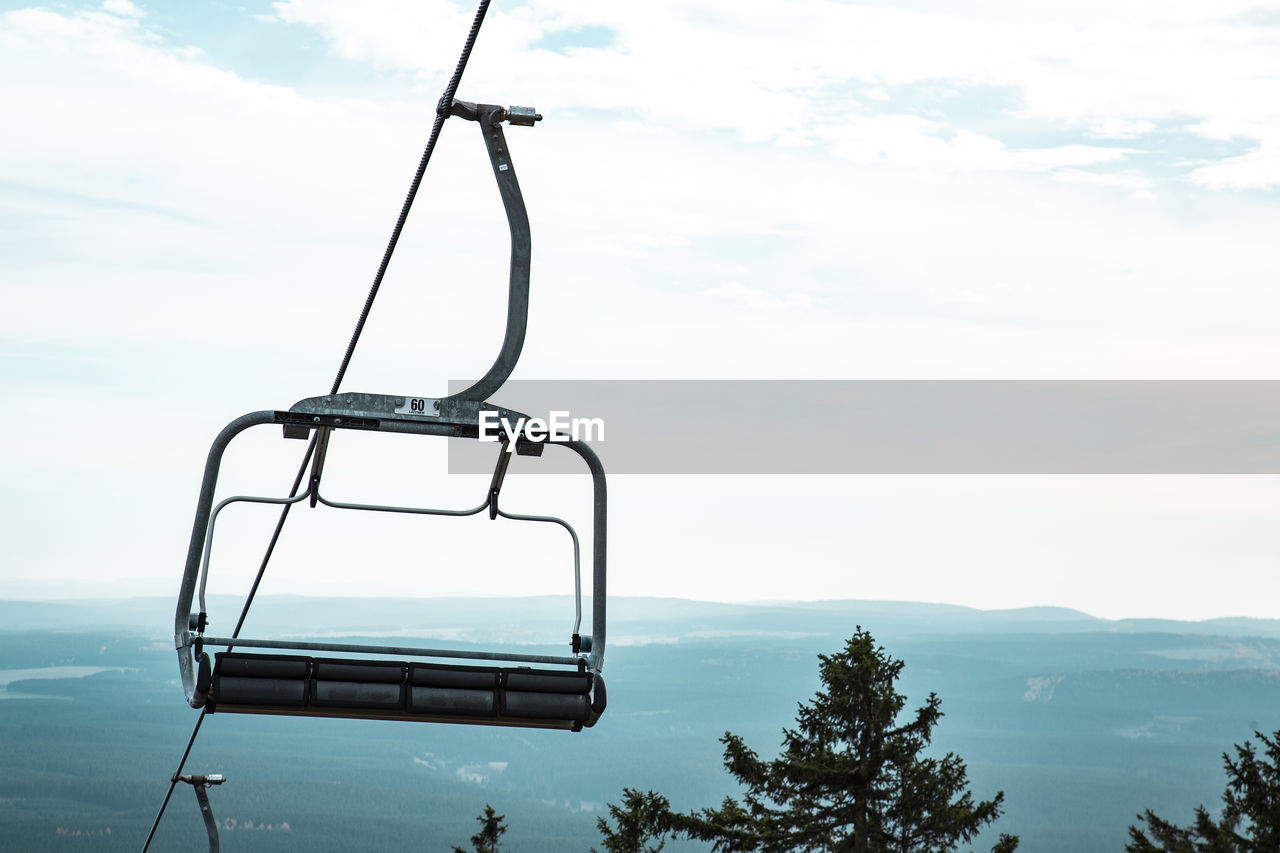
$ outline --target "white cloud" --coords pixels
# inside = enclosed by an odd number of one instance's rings
[[[586,8],[538,0],[491,13],[469,85],[511,87],[512,77],[497,66],[517,70],[518,85],[552,104],[607,111],[692,130],[732,130],[748,141],[829,137],[828,125],[876,121],[833,91],[861,92],[869,101],[892,107],[891,88],[918,86],[1008,94],[1021,117],[1054,122],[1087,138],[1134,139],[1153,131],[1157,121],[1177,120],[1203,129],[1228,125],[1259,140],[1280,113],[1280,29],[1251,24],[1248,4],[1080,4],[1065,9],[1010,2],[987,2],[966,9],[885,7],[810,0],[782,5],[759,2],[736,4],[732,15],[710,0],[648,4],[643,15],[626,4],[599,4]],[[426,74],[440,73],[457,50],[457,34],[463,32],[469,7],[394,3],[353,6],[331,0],[292,0],[276,5],[281,19],[319,29],[341,55]],[[616,34],[611,49],[578,48],[565,55],[538,48],[540,38],[584,26],[604,27]],[[954,135],[983,132],[967,125],[964,97],[941,118]],[[961,168],[970,168],[972,151],[952,156]],[[848,139],[836,139],[843,156],[850,156]],[[880,157],[874,145],[857,159]],[[906,123],[915,117],[904,113],[887,119]],[[1005,158],[1003,167],[1018,168],[1018,158]]]
[[[1053,178],[1057,181],[1123,189],[1130,191],[1135,199],[1152,200],[1157,197],[1153,190],[1154,184],[1152,180],[1135,171],[1130,170],[1104,173],[1090,172],[1077,169],[1061,169],[1054,173]]]
[[[422,4],[405,0],[385,0],[379,3],[355,5],[337,0],[310,0],[310,2],[283,2],[273,4],[276,18],[285,23],[306,25],[317,29],[329,40],[332,50],[342,58],[368,62],[383,68],[397,67],[429,72],[451,71],[472,17],[467,10],[451,3]]]
[[[763,289],[744,285],[739,282],[727,282],[704,292],[708,295],[720,300],[745,306],[755,310],[769,311],[810,308],[814,303],[814,299],[807,293],[792,293],[777,295]]]
[[[118,15],[131,18],[140,18],[144,16],[145,12],[129,0],[104,0],[102,6],[105,11]]]
[[[1116,118],[1108,118],[1094,122],[1089,131],[1089,135],[1101,139],[1134,139],[1149,133],[1157,128],[1153,122],[1142,119],[1132,120]]]
[[[1014,157],[1019,164],[1032,169],[1050,169],[1062,167],[1070,167],[1074,168],[1115,162],[1130,154],[1141,153],[1134,149],[1127,149],[1081,145],[1065,145],[1048,148],[1030,149],[1017,152]]]
[[[1192,183],[1212,189],[1240,189],[1267,190],[1280,186],[1280,129],[1278,129],[1272,142],[1271,138],[1255,151],[1196,168],[1188,176]]]
[[[512,129],[511,137],[533,217],[539,260],[565,265],[557,274],[577,299],[591,293],[602,270],[619,286],[664,290],[677,301],[727,281],[751,294],[800,294],[820,300],[833,323],[852,322],[863,300],[894,317],[931,316],[938,304],[979,306],[974,300],[939,300],[934,283],[947,280],[946,293],[990,293],[991,280],[1036,282],[991,297],[982,322],[1087,325],[1094,291],[1151,317],[1178,349],[1223,285],[1214,267],[1221,230],[1206,238],[1206,224],[1124,201],[1166,195],[1134,149],[1081,143],[1015,147],[958,125],[958,116],[808,114],[793,133],[816,144],[781,146],[716,133],[724,122],[774,131],[767,112],[614,87],[606,115],[575,110],[595,103],[597,70],[630,72],[657,27],[616,10],[534,3],[483,33],[473,71],[523,87],[545,83],[564,100],[558,105],[530,97],[549,117],[536,130]],[[223,294],[200,307],[210,341],[273,332],[290,311],[304,312],[337,336],[349,320],[327,296],[362,289],[400,200],[431,115],[429,103],[311,98],[234,75],[147,30],[144,22],[105,14],[26,11],[0,18],[0,71],[23,85],[5,88],[0,105],[24,130],[1,141],[0,176],[34,194],[9,198],[27,213],[28,253],[52,245],[60,264],[26,271],[10,258],[9,291],[32,307],[8,332],[41,335],[43,327],[99,334],[92,309],[68,318],[40,305],[49,278],[75,268],[80,304],[109,310],[110,295],[89,285],[84,268],[138,295],[120,330],[189,336],[168,314],[181,298],[166,281],[178,267],[189,290]],[[503,226],[490,198],[474,190],[487,168],[467,125],[453,121],[445,134],[433,168],[392,274],[425,281],[501,247]],[[375,6],[363,24],[344,31],[352,7],[298,2],[278,6],[280,17],[345,32],[351,56],[375,51],[386,26],[402,11],[406,28],[433,26],[455,41],[468,22],[461,6],[434,20],[428,7]],[[728,25],[704,22],[709,6],[680,11],[695,35],[709,28],[727,45],[718,74],[736,74],[741,52],[731,37],[741,31],[748,43],[772,26],[784,35],[808,15],[859,16],[862,21],[899,21],[891,10],[809,3],[786,21],[753,6]],[[506,57],[488,41],[494,33],[533,45],[537,33],[584,25],[615,27],[621,48],[563,55],[535,49]],[[1232,287],[1249,289],[1248,323],[1269,333],[1270,295],[1248,284],[1271,268],[1268,240],[1247,226],[1228,239],[1246,271]],[[383,298],[404,301],[376,318],[388,360],[412,350],[408,321],[420,306],[445,307],[429,288],[392,289]],[[1274,179],[1274,164],[1260,153],[1196,165],[1191,180],[1206,188],[1259,187]],[[1113,269],[1172,270],[1185,284],[1152,307],[1143,275],[1098,275],[1091,259],[1108,253]],[[798,48],[780,37],[776,56],[821,78],[825,68],[856,60]],[[473,305],[485,319],[501,304],[500,268],[493,289],[449,294],[458,311]],[[639,120],[637,112],[666,110],[673,99],[687,102],[675,112],[712,126],[692,132],[679,120]],[[465,358],[484,359],[498,330],[483,319]],[[796,364],[834,364],[802,329]],[[937,356],[919,363],[921,371],[1000,369]],[[237,294],[254,292],[276,302],[249,316],[236,316]],[[1043,338],[1040,357],[1021,362],[1032,372],[1068,358]],[[1262,202],[1229,215],[1268,227],[1276,212]],[[423,65],[419,52],[395,48],[380,60]],[[70,242],[50,243],[49,224],[60,219]],[[1119,234],[1144,234],[1137,243],[1098,233],[1102,221]],[[1181,258],[1167,264],[1151,256],[1152,245]],[[512,87],[496,82],[474,90],[501,95]],[[1013,13],[996,28],[1032,26]],[[692,335],[684,360],[705,355]],[[529,360],[568,357],[532,348]],[[92,147],[85,144],[83,126],[97,128]],[[66,204],[78,205],[77,221],[63,217]],[[935,16],[914,12],[906,17],[923,25]]]

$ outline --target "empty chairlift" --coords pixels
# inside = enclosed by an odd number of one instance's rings
[[[229,423],[215,439],[207,460],[175,615],[175,639],[181,677],[190,706],[214,713],[243,713],[445,722],[577,730],[593,725],[605,708],[605,690],[601,675],[605,642],[606,478],[596,453],[584,442],[569,440],[554,443],[581,456],[593,481],[590,633],[581,632],[582,588],[578,536],[568,523],[558,518],[507,513],[499,507],[499,497],[511,456],[504,441],[485,500],[471,509],[453,509],[355,504],[328,499],[321,493],[322,477],[331,433],[344,430],[479,439],[481,412],[493,411],[513,424],[523,415],[486,402],[511,374],[523,344],[528,310],[530,242],[528,219],[502,129],[502,122],[530,126],[541,117],[532,110],[449,100],[448,113],[479,123],[510,226],[511,252],[506,333],[498,356],[486,375],[465,391],[439,399],[359,393],[338,393],[302,400],[288,409],[251,412]],[[575,618],[567,655],[534,655],[501,650],[480,651],[211,636],[208,632],[207,585],[218,513],[233,503],[295,504],[305,500],[313,507],[413,515],[469,516],[488,510],[490,518],[556,524],[567,530],[573,541]],[[286,497],[233,496],[214,504],[221,460],[230,442],[246,429],[265,425],[281,427],[286,438],[311,440],[311,467],[305,490]],[[518,439],[515,451],[521,455],[541,455],[544,445]]]

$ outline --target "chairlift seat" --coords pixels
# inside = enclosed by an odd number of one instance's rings
[[[462,723],[576,730],[593,725],[605,708],[606,698],[603,681],[597,673],[549,670],[517,666],[468,666],[377,660],[347,660],[288,655],[224,652],[216,654],[209,703],[211,713],[239,713]]]
[[[531,125],[539,116],[531,109],[457,101],[450,96],[449,113],[479,123],[509,224],[511,246],[506,328],[499,353],[490,369],[467,389],[439,398],[338,391],[350,351],[328,395],[300,400],[289,409],[250,412],[228,423],[215,439],[208,453],[174,617],[174,641],[183,688],[190,707],[222,712],[422,720],[578,730],[594,723],[604,708],[604,683],[599,679],[605,649],[607,488],[604,469],[591,446],[571,436],[555,436],[554,443],[581,457],[592,477],[590,631],[582,632],[583,593],[579,536],[569,523],[557,517],[503,511],[498,500],[513,455],[540,455],[545,442],[503,439],[484,501],[471,508],[395,506],[335,500],[322,494],[321,484],[332,435],[353,431],[481,440],[492,415],[507,423],[528,422],[528,416],[494,404],[491,399],[510,375],[523,348],[528,316],[530,248],[529,222],[501,124]],[[489,519],[554,524],[564,529],[572,540],[574,620],[568,635],[571,654],[554,656],[515,650],[393,647],[311,640],[284,641],[240,636],[240,629],[272,551],[269,547],[232,637],[206,635],[209,618],[206,596],[216,519],[225,507],[240,503],[280,506],[282,524],[287,508],[305,501],[312,508],[400,514],[409,517],[468,517],[487,511]],[[250,427],[282,425],[284,438],[311,441],[297,480],[287,497],[232,495],[215,502],[223,456],[231,440]],[[277,649],[284,653],[225,651],[213,667],[204,648]],[[302,656],[314,653],[377,655],[380,659],[338,660]],[[485,662],[472,667],[418,662],[439,659]],[[299,492],[308,463],[311,471],[304,490]],[[528,669],[528,664],[565,669]]]

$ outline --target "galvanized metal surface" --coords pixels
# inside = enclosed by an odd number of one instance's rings
[[[470,393],[470,387],[456,395],[435,400],[431,398],[417,398],[440,403],[440,408],[429,413],[415,414],[401,412],[409,396],[351,392],[308,398],[298,401],[289,409],[290,413],[313,416],[309,418],[293,418],[290,423],[305,428],[318,428],[330,423],[329,418],[357,418],[367,420],[397,420],[409,423],[442,424],[474,429],[478,427],[481,410],[495,412],[498,417],[513,423],[529,415],[476,399],[464,399],[461,395]],[[348,422],[333,425],[340,426],[356,426]]]

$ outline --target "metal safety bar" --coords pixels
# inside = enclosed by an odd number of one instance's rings
[[[491,497],[491,505],[497,516],[517,521],[540,522],[556,524],[564,528],[572,538],[574,562],[575,608],[575,621],[573,631],[575,637],[579,636],[580,632],[582,614],[581,609],[581,588],[580,545],[578,536],[575,529],[567,522],[557,517],[509,513],[503,511],[497,507],[497,497],[494,493]]]
[[[487,508],[491,509],[491,518],[500,517],[516,521],[554,523],[565,529],[571,538],[573,550],[575,616],[572,635],[579,636],[581,624],[581,588],[580,543],[576,530],[566,521],[556,517],[508,513],[497,508],[498,490],[492,484],[484,502],[470,509],[454,509],[365,504],[329,500],[319,494],[319,481],[316,477],[309,488],[301,494],[286,498],[241,495],[229,497],[219,502],[212,512],[205,538],[198,591],[198,605],[201,613],[207,613],[206,589],[217,520],[223,509],[234,503],[252,503],[274,505],[285,505],[298,503],[309,498],[312,508],[318,504],[337,509],[458,517],[466,517],[478,514]],[[503,443],[495,470],[495,482],[499,481],[499,473],[504,474],[510,458]],[[212,644],[211,640],[205,639],[206,644]],[[327,435],[329,430],[321,430]]]
[[[491,661],[508,661],[524,663],[539,663],[576,666],[581,658],[568,655],[563,656],[432,648],[284,640],[264,640],[205,636],[201,638],[203,644],[213,646],[309,651],[326,651],[361,654],[393,655],[407,657],[463,659]]]

